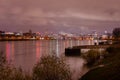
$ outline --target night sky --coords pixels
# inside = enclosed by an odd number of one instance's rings
[[[17,32],[22,31],[24,32],[29,30],[30,29],[34,32],[38,31],[41,32],[47,32],[45,31],[52,32],[60,32],[60,31],[72,33],[82,33],[80,32],[88,33],[95,30],[99,32],[104,32],[106,29],[109,33],[110,32],[116,27],[120,27],[120,0],[0,0],[0,30],[11,31]]]

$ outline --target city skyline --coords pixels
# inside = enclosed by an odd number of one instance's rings
[[[34,31],[35,32],[46,32],[44,31],[53,32],[59,32],[61,31],[71,33],[69,32],[76,33],[80,33],[80,32],[84,33],[88,33],[94,30],[95,30],[101,33],[105,31],[106,29],[108,32],[112,32],[113,28],[118,27],[120,27],[120,8],[119,10],[120,4],[119,6],[120,1],[116,0],[98,0],[100,1],[94,0],[71,0],[29,0],[0,0],[0,30],[9,31],[14,31],[12,32],[19,31],[26,31],[30,29]]]

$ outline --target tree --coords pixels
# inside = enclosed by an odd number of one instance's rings
[[[120,37],[120,28],[114,28],[113,31],[113,35],[115,39],[119,39]]]

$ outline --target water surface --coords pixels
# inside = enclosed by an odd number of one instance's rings
[[[59,57],[62,56],[64,56],[65,48],[74,46],[85,45],[90,45],[94,43],[91,41],[86,41],[70,40],[42,40],[38,41],[6,41],[0,42],[0,53],[1,51],[6,54],[6,59],[16,67],[20,67],[24,70],[26,71],[30,71],[30,73],[33,67],[36,63],[38,60],[39,62],[40,57],[43,56],[50,54],[50,55],[54,53]],[[70,65],[71,72],[73,73],[73,76],[72,76],[74,80],[75,80],[85,73],[87,70],[84,66],[83,68],[84,64],[83,66],[84,60],[82,58],[78,57],[66,57],[66,63]]]

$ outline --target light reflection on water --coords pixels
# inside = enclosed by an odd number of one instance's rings
[[[60,56],[64,56],[64,52],[65,48],[74,46],[85,45],[90,45],[94,43],[91,41],[83,41],[67,40],[53,40],[49,41],[45,40],[40,40],[42,41],[14,41],[6,42],[8,41],[2,42],[0,42],[0,53],[1,51],[6,54],[6,57],[8,61],[9,62],[16,66],[16,67],[20,67],[24,70],[27,71],[31,71],[32,68],[37,61],[39,61],[40,57],[43,56],[50,54],[51,54],[55,53],[58,57]],[[66,63],[70,65],[70,68],[73,73],[73,78],[76,79],[82,75],[87,69],[86,70],[83,66],[84,60],[79,57],[66,57]]]

